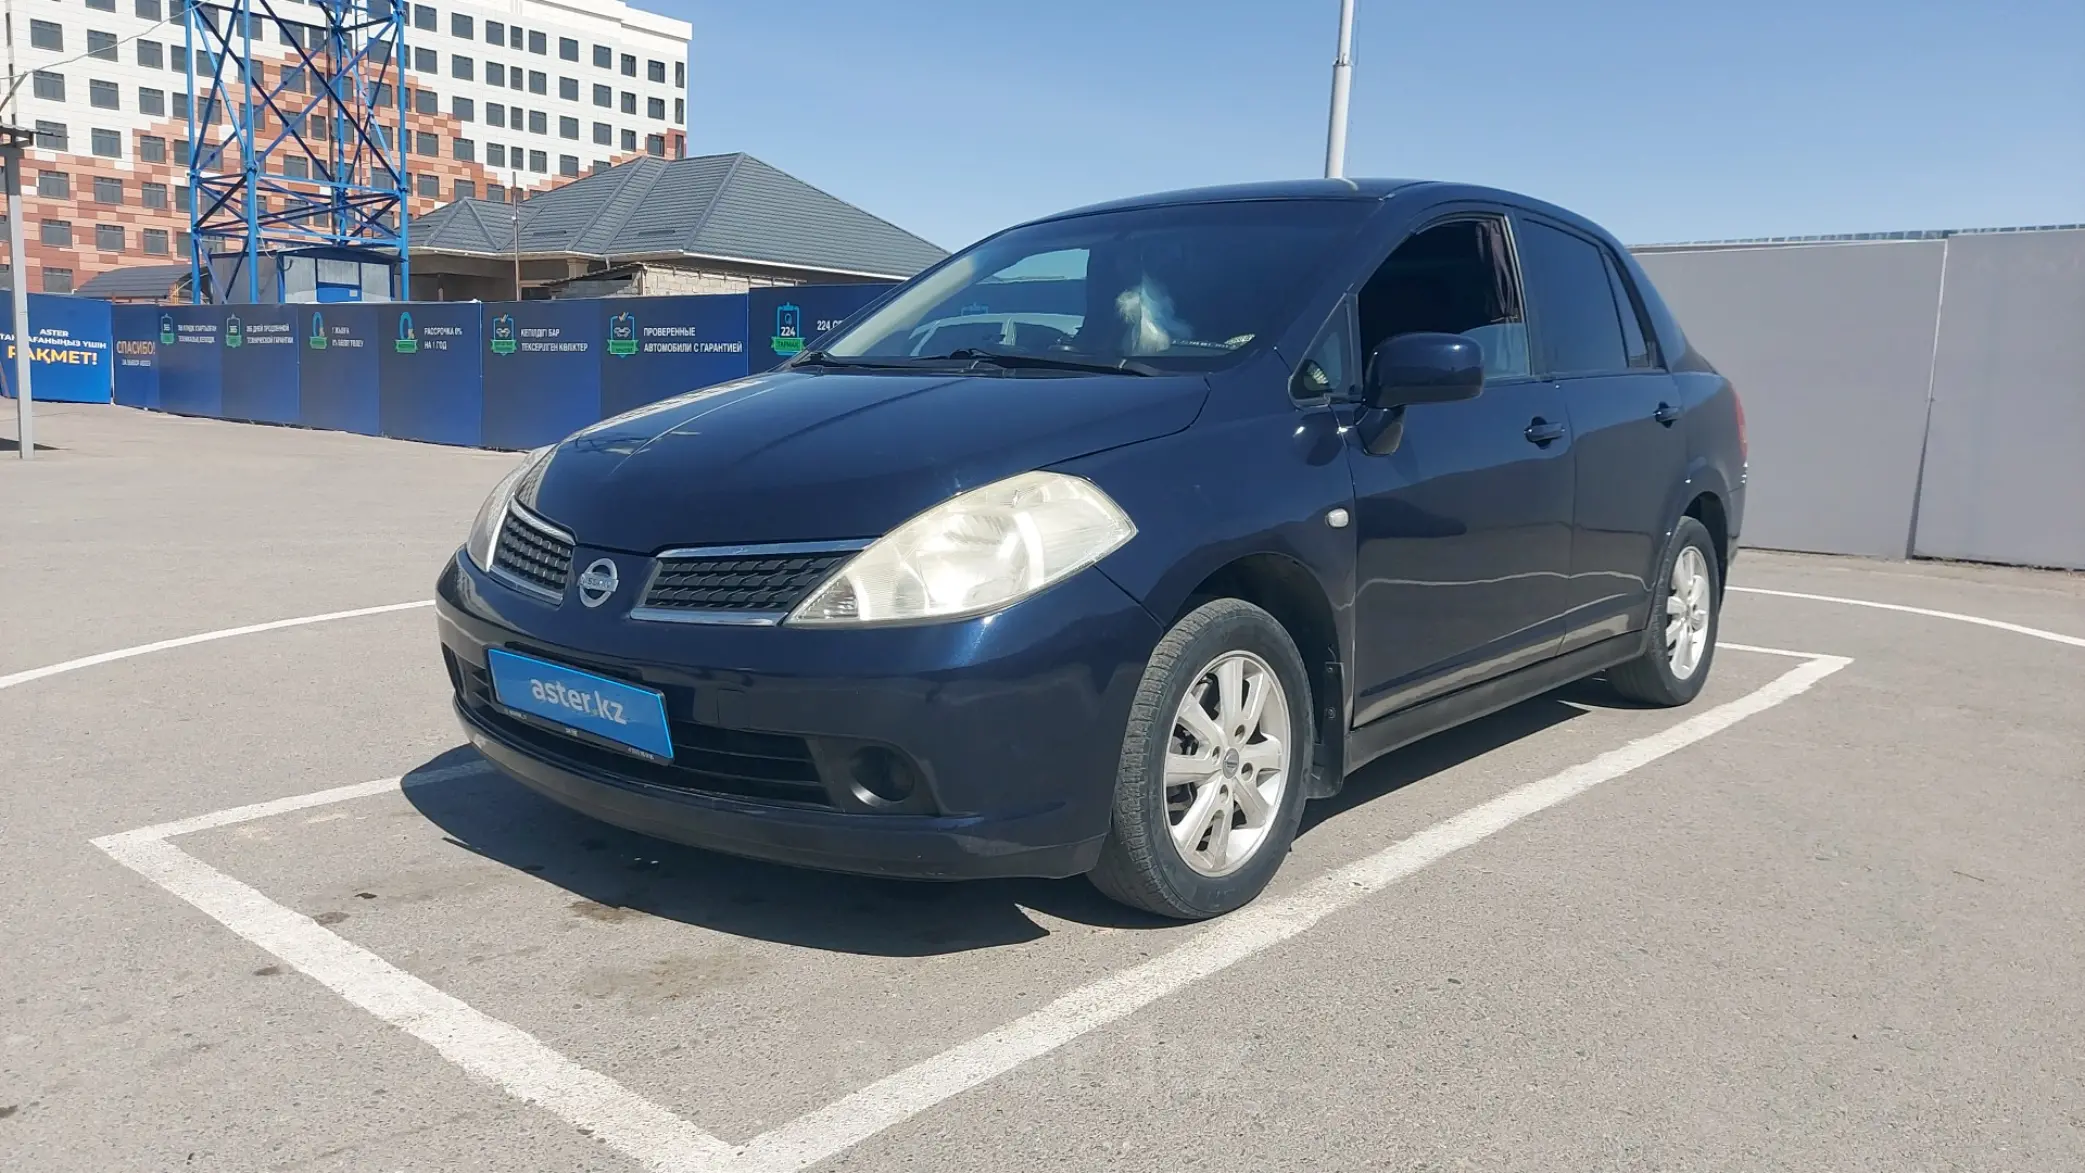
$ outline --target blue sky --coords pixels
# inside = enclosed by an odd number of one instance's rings
[[[2085,4],[2077,0],[1756,0],[1710,3],[1633,0],[1358,0],[1349,174],[1464,179],[1522,190],[1588,214],[1628,242],[2085,221]],[[689,127],[692,152],[747,151],[945,246],[957,247],[1014,220],[1142,191],[1321,173],[1337,0],[639,0],[692,21]]]

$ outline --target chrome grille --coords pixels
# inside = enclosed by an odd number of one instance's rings
[[[803,553],[757,553],[679,556],[670,553],[661,557],[642,605],[650,610],[670,612],[785,613],[796,606],[854,553],[850,550]]]
[[[562,598],[570,571],[573,546],[568,539],[527,518],[517,509],[509,509],[494,551],[494,567],[512,579]]]

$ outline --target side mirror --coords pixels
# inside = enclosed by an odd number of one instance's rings
[[[1459,334],[1419,332],[1394,336],[1379,344],[1371,353],[1366,367],[1363,400],[1369,409],[1387,410],[1413,404],[1459,401],[1479,396],[1484,386],[1483,350],[1479,342]]]

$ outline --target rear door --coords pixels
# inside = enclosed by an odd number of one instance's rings
[[[1686,467],[1686,428],[1681,424],[1682,398],[1664,365],[1626,270],[1604,242],[1564,224],[1523,214],[1516,225],[1540,372],[1559,390],[1576,444],[1573,519],[1563,652],[1643,626],[1666,535],[1675,518]]]

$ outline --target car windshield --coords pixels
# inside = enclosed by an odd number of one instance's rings
[[[835,337],[818,354],[830,360],[922,362],[948,356],[977,360],[981,353],[1061,362],[1203,370],[1224,364],[1258,340],[1269,340],[1291,319],[1307,279],[1322,271],[1330,253],[1356,230],[1370,206],[1360,201],[1290,200],[1149,207],[1072,217],[1017,228],[988,239],[903,288],[884,305]]]

